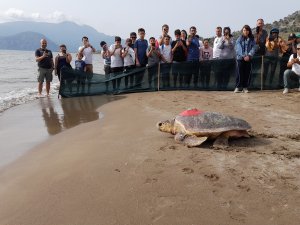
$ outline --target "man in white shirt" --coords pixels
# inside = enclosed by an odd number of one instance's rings
[[[93,63],[92,65],[93,52],[95,52],[96,51],[94,47],[89,43],[88,37],[84,36],[85,37],[82,37],[83,46],[79,47],[78,51],[85,57],[83,59],[86,65],[85,67],[86,69],[86,77],[88,81],[88,92],[90,91],[91,83],[92,77],[93,79]]]
[[[297,53],[292,54],[289,59],[289,62],[287,63],[287,67],[292,69],[289,69],[285,70],[284,75],[284,89],[283,94],[285,94],[289,93],[290,84],[290,79],[291,77],[295,77],[299,79],[299,89],[298,89],[300,92],[300,43],[298,44],[297,45]]]
[[[221,51],[220,47],[219,49],[218,46],[219,42],[221,42],[222,36],[222,29],[221,27],[217,27],[216,30],[216,36],[214,40],[213,47],[213,57],[214,59],[218,59],[220,55]]]
[[[79,47],[79,53],[83,54],[84,58],[85,59],[83,59],[86,65],[86,72],[89,73],[93,73],[93,67],[92,62],[93,54],[96,50],[95,49],[89,42],[88,37],[84,36],[85,37],[82,37],[83,46]]]

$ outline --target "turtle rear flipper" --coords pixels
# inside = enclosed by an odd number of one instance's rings
[[[176,142],[177,142],[181,143],[189,147],[193,147],[201,145],[203,142],[207,140],[207,137],[198,137],[195,135],[189,135],[182,133],[177,133],[174,138]]]

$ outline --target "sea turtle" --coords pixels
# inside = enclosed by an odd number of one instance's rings
[[[245,121],[241,119],[229,116],[216,112],[206,112],[196,109],[189,109],[184,111],[178,115],[172,120],[161,121],[157,123],[157,126],[160,131],[165,132],[172,133],[175,137],[175,141],[181,143],[190,147],[198,146],[208,139],[215,140],[213,146],[218,148],[222,148],[228,145],[228,138],[249,137],[247,130],[251,129],[251,126]]]

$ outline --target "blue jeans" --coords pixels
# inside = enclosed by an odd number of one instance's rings
[[[290,83],[289,85],[291,78],[291,77],[295,77],[296,79],[296,76],[299,80],[299,89],[300,87],[300,75],[298,75],[290,69],[286,69],[288,70],[285,70],[284,75],[284,88],[290,88]]]

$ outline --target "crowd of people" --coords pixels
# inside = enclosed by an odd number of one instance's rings
[[[117,74],[124,72],[129,72],[135,68],[148,67],[148,80],[149,86],[151,89],[153,78],[157,72],[152,67],[160,63],[162,68],[161,73],[169,75],[172,64],[172,70],[177,71],[173,78],[175,88],[178,80],[180,84],[190,85],[191,80],[195,87],[197,86],[199,77],[199,68],[201,72],[200,81],[204,87],[208,87],[210,81],[211,65],[198,62],[207,62],[211,60],[226,59],[235,59],[229,63],[214,67],[217,80],[217,84],[218,88],[222,89],[222,85],[228,83],[230,70],[234,69],[236,73],[235,87],[234,92],[238,93],[242,92],[247,93],[249,92],[248,88],[250,84],[255,56],[266,56],[263,66],[263,84],[267,84],[267,75],[269,74],[269,83],[272,84],[277,64],[277,58],[281,56],[280,64],[279,83],[284,89],[283,94],[290,92],[290,79],[293,78],[299,79],[299,92],[300,90],[300,37],[291,32],[287,41],[280,37],[278,28],[274,28],[268,33],[264,28],[264,23],[263,19],[258,19],[256,29],[252,30],[248,25],[243,26],[241,35],[236,39],[232,36],[230,27],[217,27],[212,48],[209,43],[209,39],[200,40],[196,27],[191,26],[188,33],[184,30],[175,29],[174,34],[174,41],[169,33],[169,27],[166,23],[162,27],[161,35],[157,39],[154,37],[149,37],[149,44],[145,37],[145,29],[139,28],[137,33],[131,32],[130,37],[126,39],[125,46],[121,46],[121,37],[115,36],[115,43],[109,46],[103,41],[100,42],[101,52],[101,57],[103,58],[105,75],[107,79],[114,77]],[[66,52],[66,45],[60,45],[60,52],[53,60],[53,54],[47,47],[47,41],[42,39],[40,48],[36,50],[35,54],[39,69],[38,78],[39,83],[38,88],[39,95],[42,94],[43,83],[46,79],[46,90],[49,96],[50,84],[53,78],[52,73],[53,69],[60,80],[60,72],[62,67],[71,67],[72,55]],[[75,64],[75,69],[87,74],[87,80],[92,79],[93,69],[92,55],[96,50],[90,43],[87,37],[83,37],[82,40],[83,45],[79,47]],[[139,85],[143,79],[143,73],[139,73],[134,76],[125,77],[125,87],[132,87],[134,82]],[[179,67],[181,62],[187,62],[192,63],[188,74],[181,71]],[[112,84],[114,89],[118,89],[120,86],[121,79],[113,79]],[[170,78],[166,75],[163,78],[163,86],[170,86]],[[86,81],[78,79],[77,82],[78,86],[84,87]],[[108,82],[105,87],[108,89]]]

